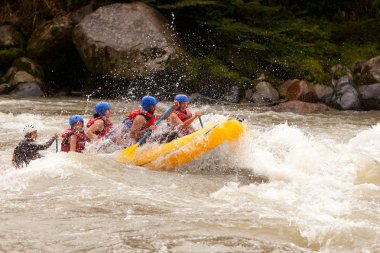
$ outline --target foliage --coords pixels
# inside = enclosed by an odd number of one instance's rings
[[[253,0],[249,1],[235,0],[203,1],[150,1],[154,5],[169,17],[175,16],[175,27],[194,57],[203,59],[207,56],[213,64],[224,65],[228,71],[236,72],[240,76],[251,80],[257,77],[259,73],[264,73],[279,81],[291,78],[304,78],[310,81],[328,83],[330,78],[330,68],[337,63],[350,66],[358,60],[371,58],[380,54],[380,45],[376,43],[380,29],[378,14],[372,11],[376,6],[378,12],[378,1],[337,1],[333,3],[329,1],[281,1],[271,0],[263,1]]]
[[[20,48],[8,48],[10,49],[6,49],[0,50],[0,67],[2,70],[6,70],[6,68],[10,66],[13,60],[23,55],[24,54],[24,50]]]
[[[380,16],[380,0],[363,0],[359,1],[351,0],[339,0],[335,1],[323,0],[261,0],[261,3],[265,5],[280,5],[287,9],[292,11],[296,13],[302,13],[318,17],[323,16],[327,17],[331,19],[340,20],[356,20],[364,18],[371,18]]]

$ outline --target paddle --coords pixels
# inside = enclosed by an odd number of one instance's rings
[[[117,161],[126,163],[127,162],[131,162],[133,159],[135,155],[135,153],[140,144],[142,143],[151,132],[153,130],[148,130],[144,135],[136,144],[125,149],[119,154],[116,158]],[[155,126],[157,126],[172,110],[175,106],[174,103],[160,118],[160,119],[156,121]]]
[[[201,115],[197,118],[199,118],[199,121],[202,128],[204,127],[203,124],[201,117]]]

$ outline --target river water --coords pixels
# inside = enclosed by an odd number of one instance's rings
[[[67,153],[56,153],[55,145],[43,152],[44,158],[32,162],[27,168],[16,170],[10,166],[12,150],[22,138],[20,131],[27,124],[34,124],[39,130],[38,142],[44,142],[56,132],[62,132],[68,125],[68,115],[77,113],[82,114],[88,120],[97,101],[83,98],[15,99],[9,97],[0,97],[0,251],[8,252],[253,252],[380,252],[380,112],[332,112],[321,114],[298,115],[291,113],[277,113],[242,105],[236,106],[196,106],[192,109],[203,111],[203,124],[211,123],[225,117],[244,116],[248,131],[238,144],[231,147],[223,145],[188,164],[171,172],[153,171],[138,167],[120,164],[113,159],[117,153],[97,154],[90,148],[85,154]],[[113,107],[112,121],[116,123],[121,121],[123,113],[137,106],[137,102],[110,101]],[[170,104],[164,102],[159,108],[162,113]],[[196,121],[195,128],[201,127]]]

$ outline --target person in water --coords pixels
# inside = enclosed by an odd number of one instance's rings
[[[58,138],[59,134],[57,133],[48,141],[44,144],[38,144],[34,142],[38,136],[37,130],[31,125],[27,125],[23,130],[24,138],[17,146],[14,150],[12,160],[12,165],[17,168],[21,168],[28,165],[31,161],[43,157],[39,153],[39,151],[48,149],[57,138]]]
[[[137,142],[139,139],[143,137],[145,133],[149,130],[154,130],[155,126],[156,120],[161,117],[155,114],[156,110],[156,106],[158,102],[156,98],[151,96],[144,96],[141,100],[141,109],[135,109],[127,115],[127,118],[122,122],[125,126],[130,128],[130,138]]]
[[[175,96],[174,101],[177,101],[179,105],[175,109],[171,115],[170,114],[169,121],[170,125],[176,127],[179,132],[181,136],[187,135],[195,131],[194,127],[190,125],[192,124],[192,122],[198,118],[201,114],[199,111],[195,112],[193,116],[188,106],[189,102],[189,98],[185,95],[179,94]]]
[[[95,112],[96,112],[93,117],[94,118],[91,118],[87,124],[87,128],[86,134],[87,138],[91,141],[96,141],[104,137],[109,133],[111,132],[112,128],[112,124],[110,120],[111,108],[110,104],[106,102],[100,102],[96,104],[95,108]]]
[[[62,139],[61,146],[61,151],[64,152],[68,152],[72,151],[75,152],[82,153],[85,148],[85,146],[87,138],[85,134],[83,129],[84,123],[83,117],[79,115],[73,115],[69,117],[69,122],[70,128],[65,130],[65,132],[61,135]]]

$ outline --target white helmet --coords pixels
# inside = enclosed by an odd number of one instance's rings
[[[23,129],[23,134],[25,135],[34,131],[36,131],[36,128],[32,125],[28,124],[30,125],[26,125]]]

